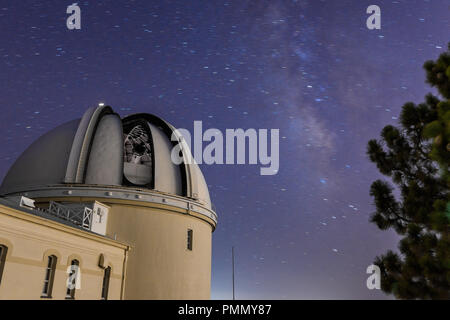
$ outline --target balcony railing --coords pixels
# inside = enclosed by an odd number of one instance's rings
[[[91,208],[85,207],[69,207],[56,202],[51,201],[47,212],[55,216],[65,220],[73,223],[85,229],[90,230],[92,225],[92,221],[93,211]]]

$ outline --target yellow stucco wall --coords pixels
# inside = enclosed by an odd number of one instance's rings
[[[156,299],[203,300],[210,299],[212,240],[212,233],[215,227],[215,221],[187,209],[183,209],[164,204],[134,200],[96,198],[86,197],[64,197],[62,198],[36,198],[38,204],[44,206],[48,205],[48,201],[88,203],[98,201],[110,207],[107,226],[107,236],[130,245],[131,249],[128,254],[125,281],[125,299]],[[187,249],[187,229],[193,229],[193,251]]]
[[[54,255],[58,257],[52,295],[52,299],[65,299],[67,278],[67,268],[70,264],[72,259],[80,260],[81,282],[81,288],[75,291],[75,299],[100,299],[101,295],[103,276],[103,270],[98,264],[100,254],[105,255],[105,264],[112,266],[108,299],[120,299],[122,290],[124,261],[128,247],[118,242],[39,217],[0,205],[0,243],[8,247],[6,261],[0,286],[0,299],[40,299],[49,255]]]
[[[166,207],[128,205],[124,203],[106,203],[111,207],[108,221],[107,234],[112,237],[117,235],[117,240],[128,243],[133,247],[129,254],[126,278],[125,299],[210,299],[211,267],[212,225],[204,220],[184,213],[170,210]],[[187,249],[187,229],[193,230],[193,246],[192,251]]]
[[[127,261],[125,268],[123,299],[210,299],[212,240],[212,234],[215,224],[212,220],[188,210],[162,204],[141,202],[133,200],[101,199],[78,197],[66,198],[36,199],[39,206],[46,207],[49,200],[84,203],[99,201],[110,207],[107,226],[107,236],[119,243],[126,243],[131,248],[127,253]],[[0,208],[0,244],[2,239],[13,241],[12,246],[19,244],[20,249],[8,252],[8,256],[12,254],[12,260],[8,257],[8,269],[12,269],[19,264],[22,273],[28,270],[33,286],[32,294],[28,289],[24,279],[19,279],[14,271],[10,271],[10,278],[0,285],[0,298],[39,298],[42,287],[47,259],[43,252],[49,248],[56,249],[62,258],[58,259],[58,271],[55,278],[54,298],[65,298],[66,269],[70,262],[68,256],[75,253],[81,256],[82,288],[76,295],[76,299],[98,299],[101,293],[103,270],[98,267],[98,257],[102,252],[113,265],[110,287],[110,299],[119,299],[124,256],[124,250],[92,239],[80,238],[76,235],[67,235],[65,230],[56,231],[44,226],[39,228],[29,225],[23,226],[16,221],[2,217]],[[187,250],[187,229],[193,230],[193,250]],[[32,260],[33,263],[15,262],[15,256]],[[15,288],[6,295],[2,287]]]

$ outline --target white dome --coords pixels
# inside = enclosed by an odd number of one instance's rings
[[[178,142],[172,142],[171,137],[175,129],[165,121],[151,114],[135,114],[122,119],[107,105],[88,109],[81,119],[69,122],[54,129],[37,139],[16,161],[7,174],[0,188],[1,195],[28,191],[32,188],[59,185],[94,185],[132,187],[142,189],[149,189],[194,199],[211,210],[211,204],[207,185],[202,173],[197,164],[187,164],[175,165],[171,159],[172,147]],[[182,152],[186,157],[191,151],[183,145]]]

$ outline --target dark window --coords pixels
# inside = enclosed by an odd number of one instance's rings
[[[79,269],[79,261],[77,260],[72,260],[71,265],[71,270],[69,276],[67,290],[66,295],[66,299],[75,299],[76,282],[77,280]]]
[[[57,257],[53,255],[52,255],[48,257],[48,261],[46,271],[43,289],[42,293],[42,297],[51,298],[54,279],[56,268],[57,261]]]
[[[0,245],[0,284],[1,286],[2,276],[6,260],[7,251],[8,249],[6,246],[2,245]]]
[[[187,248],[188,250],[192,250],[193,246],[193,230],[189,229],[188,228],[187,235]]]
[[[111,267],[107,267],[106,269],[105,267],[104,273],[102,289],[102,297],[101,295],[102,300],[107,300],[108,298],[109,284],[111,271]]]

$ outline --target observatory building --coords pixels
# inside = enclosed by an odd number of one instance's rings
[[[181,144],[180,156],[188,160],[191,151],[172,125],[152,114],[136,114],[121,118],[109,105],[87,109],[82,118],[63,124],[37,139],[13,164],[0,187],[0,299],[210,299],[212,233],[217,225],[217,216],[212,207],[207,185],[197,164],[186,161],[178,166],[172,162],[171,155],[174,145]]]

